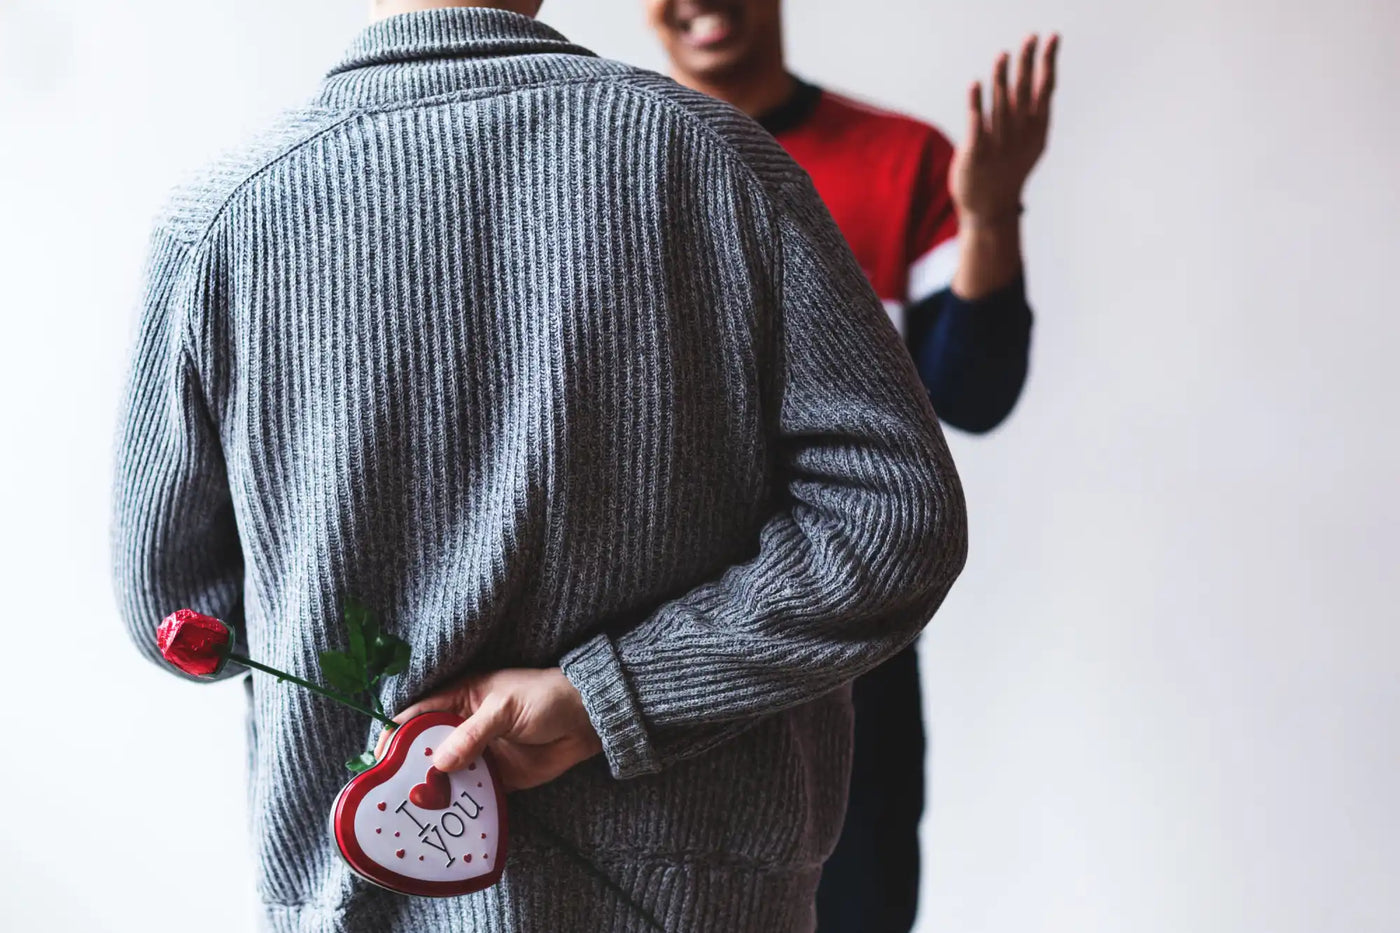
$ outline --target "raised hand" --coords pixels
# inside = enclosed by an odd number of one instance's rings
[[[964,227],[991,226],[1014,222],[1020,211],[1022,191],[1028,177],[1046,147],[1052,97],[1055,85],[1059,35],[1051,35],[1036,68],[1037,35],[1028,36],[1020,51],[1014,87],[1009,85],[1010,56],[1002,52],[995,64],[990,113],[984,113],[982,83],[974,82],[969,91],[968,133],[955,153],[950,170],[950,190]]]
[[[399,724],[426,712],[449,711],[467,718],[437,749],[432,764],[441,771],[450,772],[463,768],[489,746],[493,752],[500,777],[507,790],[523,790],[550,782],[577,764],[598,754],[603,749],[578,692],[559,668],[505,670],[485,675],[469,676],[443,692],[416,703],[393,717]],[[381,736],[375,755],[381,758],[392,733],[386,732]]]

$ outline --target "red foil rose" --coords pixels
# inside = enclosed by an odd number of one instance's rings
[[[157,632],[157,642],[160,652],[168,662],[188,674],[195,676],[209,676],[217,673],[225,666],[231,647],[231,637],[228,627],[218,619],[187,609],[182,609],[172,614],[162,621]]]

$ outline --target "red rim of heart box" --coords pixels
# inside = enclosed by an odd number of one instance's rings
[[[338,797],[332,813],[332,824],[336,841],[345,860],[355,872],[368,880],[394,891],[429,897],[451,897],[474,893],[493,886],[500,880],[506,861],[508,840],[507,809],[497,770],[489,750],[482,757],[492,781],[498,822],[495,862],[490,873],[460,882],[435,882],[412,878],[393,871],[370,859],[359,844],[353,831],[355,814],[370,792],[396,775],[403,764],[415,739],[428,729],[441,725],[458,726],[465,720],[461,717],[447,712],[434,712],[415,717],[395,730],[385,757],[372,768],[351,780]]]

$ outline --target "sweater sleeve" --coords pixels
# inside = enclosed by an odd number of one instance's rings
[[[243,562],[220,443],[198,380],[186,336],[189,322],[208,292],[189,246],[158,229],[153,237],[127,383],[121,409],[117,441],[112,530],[112,560],[118,607],[128,632],[143,655],[173,673],[179,673],[161,659],[154,637],[162,617],[180,608],[192,608],[225,620],[239,637],[242,627]],[[221,676],[234,676],[242,669],[228,664]]]
[[[778,375],[779,397],[773,401],[779,488],[774,514],[761,529],[756,556],[658,609],[640,625],[615,637],[600,634],[565,657],[561,665],[583,698],[616,778],[650,774],[722,742],[761,717],[814,700],[878,665],[911,642],[939,606],[966,559],[966,526],[962,491],[934,414],[907,353],[833,222],[808,184],[794,183],[779,197],[778,347],[770,364]]]
[[[948,424],[971,433],[988,433],[1006,419],[1019,399],[1027,374],[1033,315],[1028,304],[1023,279],[1019,278],[990,296],[974,301],[962,300],[948,287],[905,310],[908,346],[937,414]]]

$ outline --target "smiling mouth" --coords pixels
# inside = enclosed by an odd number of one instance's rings
[[[721,45],[733,36],[736,30],[736,19],[731,13],[720,11],[703,12],[678,23],[683,40],[695,48],[708,49]]]

